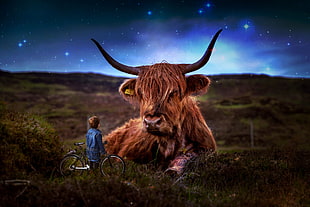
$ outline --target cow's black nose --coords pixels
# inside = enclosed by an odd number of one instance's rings
[[[160,126],[161,122],[161,118],[159,117],[153,117],[151,118],[144,118],[144,122],[145,126],[147,129],[148,130],[158,130]]]

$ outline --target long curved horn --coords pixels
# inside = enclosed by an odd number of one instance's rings
[[[133,67],[122,64],[117,61],[110,56],[101,46],[95,39],[91,39],[96,45],[100,51],[101,53],[110,65],[114,67],[116,69],[123,72],[134,75],[138,75],[140,70],[138,67]]]
[[[197,70],[205,65],[208,61],[210,57],[213,50],[213,48],[217,39],[219,35],[222,31],[222,29],[220,29],[214,36],[209,45],[205,53],[201,58],[201,59],[196,62],[192,64],[187,65],[185,69],[182,71],[183,73],[184,74]]]

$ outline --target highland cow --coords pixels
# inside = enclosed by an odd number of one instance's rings
[[[216,142],[200,111],[192,94],[201,94],[206,92],[210,83],[209,79],[203,75],[193,75],[186,77],[184,74],[197,70],[205,65],[208,61],[211,55],[215,42],[222,30],[219,30],[214,36],[202,58],[193,64],[178,64],[160,63],[149,66],[143,66],[133,67],[121,64],[111,57],[101,46],[96,40],[92,39],[106,60],[115,68],[123,72],[130,74],[137,75],[137,79],[131,79],[127,80],[120,86],[119,91],[123,98],[133,104],[139,105],[140,111],[140,118],[132,119],[122,126],[113,131],[104,138],[108,141],[107,148],[108,153],[115,154],[136,162],[144,163],[155,161],[161,164],[167,171],[181,173],[183,172],[186,162],[195,157],[202,152],[216,149]]]

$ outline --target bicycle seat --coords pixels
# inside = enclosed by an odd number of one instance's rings
[[[86,143],[82,142],[77,142],[79,143],[74,143],[75,146],[80,146]]]

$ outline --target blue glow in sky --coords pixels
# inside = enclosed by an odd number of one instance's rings
[[[41,1],[37,0],[29,1],[10,0],[4,3],[0,9],[0,69],[14,72],[21,71],[72,72],[93,72],[119,76],[126,76],[108,65],[90,39],[95,38],[116,60],[132,66],[147,65],[153,64],[164,60],[170,63],[191,63],[199,59],[205,51],[212,37],[220,27],[224,30],[219,37],[209,63],[201,69],[195,72],[203,74],[234,74],[249,73],[293,77],[310,77],[310,63],[309,59],[310,49],[310,9],[309,2],[304,0],[293,3],[276,0],[252,1],[250,5],[247,0],[205,1],[147,1],[128,0],[102,1],[96,0],[86,3],[82,0],[70,1]]]

